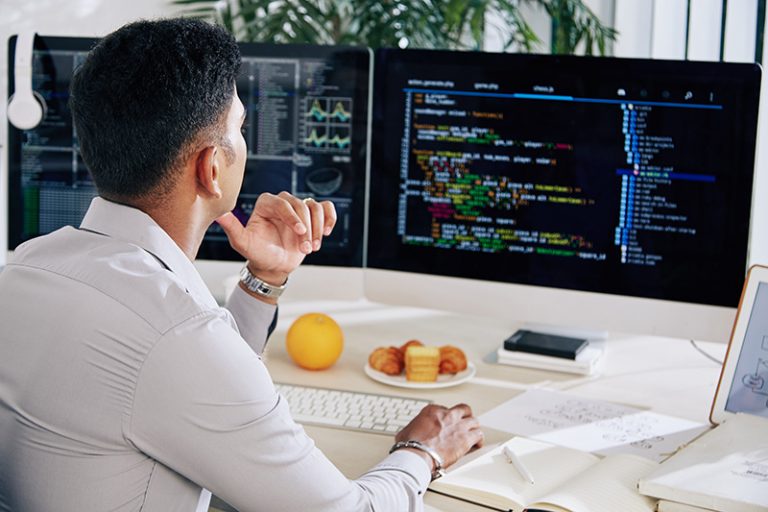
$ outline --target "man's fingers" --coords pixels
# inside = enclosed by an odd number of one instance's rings
[[[457,419],[466,418],[472,416],[472,411],[470,407],[466,404],[461,403],[454,406],[449,409],[449,414],[450,414]]]
[[[312,249],[315,251],[319,250],[321,245],[321,241],[324,231],[324,209],[321,204],[312,198],[308,197],[303,200],[303,202],[308,209],[311,217]]]
[[[242,250],[247,246],[247,234],[245,229],[238,218],[233,213],[229,212],[215,219],[225,233],[231,245],[237,252],[242,254]]]
[[[325,222],[323,230],[323,234],[326,236],[330,235],[337,221],[337,216],[334,204],[330,201],[324,201],[320,203],[322,205],[324,212],[324,216]]]
[[[303,220],[296,211],[294,205],[288,200],[294,197],[282,191],[279,196],[268,193],[262,193],[259,197],[256,204],[259,216],[269,220],[282,222],[298,235],[303,235],[307,232],[307,227]]]
[[[322,237],[330,234],[337,221],[337,215],[333,203],[329,201],[318,202],[313,198],[300,199],[285,191],[275,195],[266,193],[262,194],[257,202],[260,216],[275,221],[279,221],[290,227],[295,234],[299,236],[298,244],[301,251],[306,254],[319,250],[322,242]]]
[[[286,192],[282,192],[276,196],[265,193],[260,196],[257,202],[258,213],[261,217],[273,222],[279,222],[284,224],[289,227],[298,238],[297,243],[299,250],[305,254],[309,254],[312,250],[311,238],[311,226],[309,223],[309,214],[306,205],[299,199]]]
[[[295,214],[299,219],[304,228],[303,234],[299,230],[295,230],[298,235],[300,235],[299,248],[305,254],[311,253],[313,249],[312,238],[312,227],[310,210],[306,202],[298,198],[287,192],[281,192],[278,197],[287,203],[293,210]]]
[[[480,424],[479,421],[476,417],[472,416],[473,417],[467,417],[461,420],[463,424],[464,427],[468,429],[475,429],[480,428]]]
[[[481,448],[484,443],[484,432],[479,428],[474,429],[470,429],[469,434],[472,448]]]

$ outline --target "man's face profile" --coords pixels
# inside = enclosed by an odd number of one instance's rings
[[[242,128],[245,121],[245,109],[235,90],[224,124],[224,138],[231,149],[230,155],[225,155],[225,151],[221,151],[222,174],[220,179],[226,211],[231,211],[235,207],[238,195],[242,185],[244,175],[247,153],[247,146],[242,132]]]

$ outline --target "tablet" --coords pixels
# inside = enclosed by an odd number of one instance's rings
[[[742,413],[768,418],[768,267],[760,266],[752,266],[748,272],[718,385],[713,402],[710,417],[712,423],[718,424],[735,414]]]

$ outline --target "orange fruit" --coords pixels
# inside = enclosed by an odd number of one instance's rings
[[[295,320],[289,328],[286,335],[286,347],[289,355],[298,366],[310,370],[321,370],[329,367],[334,364],[341,354],[343,347],[343,332],[337,323],[329,316],[322,313],[309,313],[301,316]]]

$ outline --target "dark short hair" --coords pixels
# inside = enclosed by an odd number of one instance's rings
[[[175,180],[180,161],[188,147],[204,136],[203,143],[221,143],[224,131],[223,121],[230,107],[241,60],[239,49],[233,37],[222,28],[202,21],[189,19],[165,19],[152,21],[139,21],[126,25],[102,39],[91,51],[74,75],[71,86],[70,105],[82,155],[100,194],[108,199],[128,201],[167,191]]]

